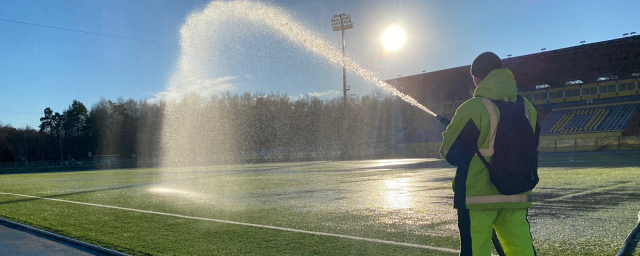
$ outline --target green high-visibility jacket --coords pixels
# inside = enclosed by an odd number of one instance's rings
[[[517,90],[515,78],[509,69],[504,68],[493,70],[483,79],[474,92],[473,97],[462,104],[456,111],[450,123],[443,134],[443,142],[440,149],[440,155],[451,164],[457,167],[456,175],[453,182],[455,208],[479,209],[531,208],[531,191],[516,195],[502,195],[491,182],[488,170],[475,153],[477,148],[490,163],[492,159],[495,132],[500,116],[498,108],[491,100],[499,100],[515,102],[517,98]],[[537,112],[531,103],[525,98],[525,113],[531,124],[533,132],[537,127]]]

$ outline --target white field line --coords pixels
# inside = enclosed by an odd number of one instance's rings
[[[545,200],[546,201],[550,201],[550,202],[563,200],[574,197],[593,193],[605,191],[618,188],[620,187],[629,186],[633,185],[634,182],[628,182],[624,183],[610,186],[596,188],[594,189],[581,192],[577,193],[570,194],[558,197],[552,198]]]
[[[152,211],[129,208],[81,202],[59,199],[42,197],[10,193],[0,192],[0,194],[21,197],[62,202],[75,204],[113,209],[158,215],[197,220],[208,221],[227,224],[244,226],[268,229],[307,234],[339,238],[362,241],[408,247],[432,250],[454,253],[460,253],[460,251],[455,249],[407,243],[360,237],[347,235],[327,233],[280,227],[231,221],[199,217]]]

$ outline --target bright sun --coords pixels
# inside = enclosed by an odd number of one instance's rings
[[[402,47],[406,39],[406,36],[403,30],[399,27],[395,26],[390,26],[384,33],[382,37],[382,39],[384,46],[387,51],[393,51],[397,50]]]

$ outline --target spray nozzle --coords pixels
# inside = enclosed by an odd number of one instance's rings
[[[434,117],[440,122],[446,126],[448,126],[450,124],[450,120],[447,118],[438,114]]]

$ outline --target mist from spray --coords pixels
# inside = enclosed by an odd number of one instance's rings
[[[165,108],[162,136],[162,165],[166,167],[199,164],[206,164],[208,159],[221,158],[228,159],[237,154],[233,130],[222,127],[215,127],[216,123],[224,122],[224,113],[200,113],[192,111],[202,104],[206,104],[191,96],[207,90],[207,81],[217,80],[209,77],[211,70],[217,68],[210,63],[234,38],[224,37],[232,32],[236,35],[259,28],[275,36],[288,41],[324,58],[330,62],[341,66],[390,93],[434,116],[434,113],[411,97],[402,93],[379,78],[375,73],[363,68],[352,59],[342,56],[341,50],[329,43],[319,35],[295,21],[286,10],[264,3],[245,1],[217,2],[210,2],[202,11],[189,15],[181,29],[181,51],[176,70],[169,82],[168,90],[164,94],[184,102],[180,104],[168,103]],[[193,86],[201,81],[205,81],[204,85]]]

